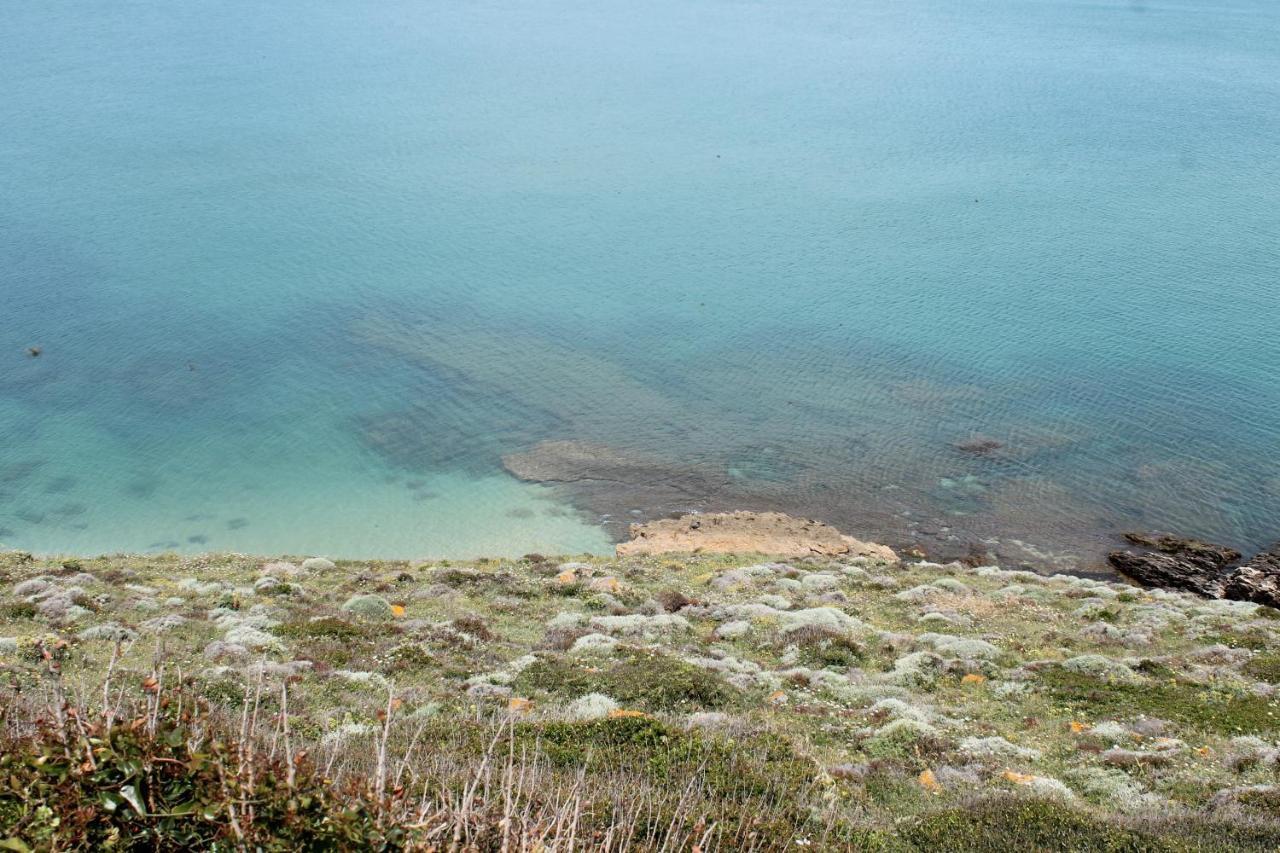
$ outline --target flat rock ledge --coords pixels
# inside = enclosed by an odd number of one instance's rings
[[[818,556],[864,557],[896,563],[898,557],[891,548],[875,543],[865,542],[843,534],[835,528],[818,521],[793,517],[782,513],[740,511],[728,513],[696,514],[630,525],[630,540],[616,545],[617,556],[650,555],[668,553],[758,553],[787,558]]]

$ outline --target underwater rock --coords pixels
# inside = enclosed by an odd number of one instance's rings
[[[894,563],[898,556],[887,546],[865,542],[843,535],[835,528],[818,521],[796,518],[777,512],[740,512],[684,516],[630,526],[631,540],[617,545],[618,556],[627,556],[676,552],[723,553],[762,553],[784,557],[825,556],[863,556]]]
[[[541,442],[525,452],[507,454],[502,457],[504,468],[521,480],[545,483],[574,483],[585,480],[637,485],[670,487],[690,495],[702,495],[716,492],[728,482],[728,475],[720,470],[703,466],[680,464],[664,457],[620,449],[601,444],[581,441],[560,440]]]
[[[980,456],[988,455],[1004,447],[1003,443],[995,439],[981,435],[974,435],[967,439],[952,443],[952,447],[962,452]]]

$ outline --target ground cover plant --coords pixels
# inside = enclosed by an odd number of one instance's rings
[[[0,554],[0,850],[72,849],[839,850],[1262,850],[1280,847],[1280,621],[1273,610],[1096,580],[959,564],[715,556],[395,562],[122,555],[62,562]]]

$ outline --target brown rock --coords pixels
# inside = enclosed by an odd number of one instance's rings
[[[1137,554],[1126,551],[1113,551],[1108,556],[1108,560],[1118,571],[1145,586],[1193,592],[1207,598],[1221,598],[1223,594],[1223,578],[1219,567],[1183,557],[1160,553]]]
[[[1124,538],[1136,545],[1165,553],[1193,558],[1214,565],[1221,566],[1240,559],[1241,553],[1228,547],[1203,542],[1199,540],[1179,537],[1165,533],[1157,533],[1145,534],[1133,532],[1126,532]]]
[[[1267,551],[1257,555],[1244,565],[1232,570],[1224,585],[1224,594],[1226,598],[1252,602],[1280,609],[1280,542]]]
[[[795,518],[781,513],[738,511],[738,512],[695,515],[631,525],[631,540],[617,545],[618,556],[670,553],[755,553],[792,558],[816,555],[833,556],[864,556],[891,561],[897,561],[897,555],[887,546],[865,542],[843,535],[835,528],[817,521]]]

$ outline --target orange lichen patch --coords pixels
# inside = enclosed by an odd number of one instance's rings
[[[1203,746],[1196,749],[1195,752],[1202,757],[1206,757],[1212,755],[1212,749],[1207,746]]]
[[[967,673],[962,677],[961,682],[963,684],[982,684],[987,680],[986,676],[978,673]]]
[[[931,769],[926,769],[918,775],[918,780],[919,784],[928,791],[935,794],[941,793],[942,787]]]
[[[1077,734],[1084,732],[1089,728],[1087,724],[1074,720],[1069,723],[1071,731]]]
[[[391,604],[392,615],[398,618],[404,616],[406,609],[403,604]]]
[[[534,703],[530,699],[519,697],[511,697],[508,701],[507,707],[509,712],[516,713],[528,713],[532,708]]]
[[[776,705],[780,705],[784,704],[789,700],[784,690],[776,690],[767,697],[766,701],[771,704]]]
[[[1021,773],[1007,769],[1002,775],[1004,779],[1013,783],[1021,785],[1026,785],[1032,783],[1036,778],[1034,775]]]
[[[617,578],[612,576],[595,578],[590,584],[590,588],[595,591],[612,592],[619,592],[621,585]]]
[[[560,572],[555,577],[556,582],[563,585],[574,583],[577,579],[577,573],[575,569],[570,568]]]
[[[648,718],[652,716],[642,711],[626,709],[614,709],[609,711],[607,716],[611,719],[628,718]]]

